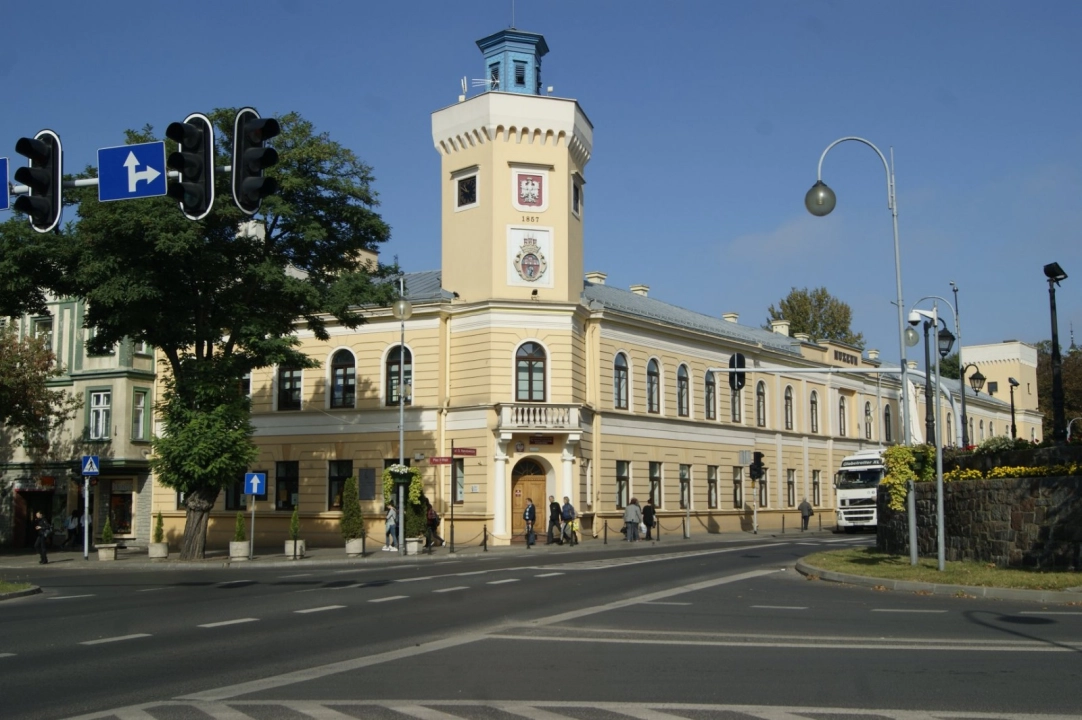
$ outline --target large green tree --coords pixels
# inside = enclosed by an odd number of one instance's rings
[[[778,306],[771,305],[768,309],[769,316],[763,329],[770,329],[770,321],[784,319],[790,322],[790,333],[807,333],[813,341],[826,340],[841,342],[863,349],[864,339],[862,333],[854,333],[851,328],[852,311],[849,305],[830,294],[825,287],[813,289],[792,287],[790,293],[779,301]]]
[[[390,302],[394,284],[375,281],[392,269],[365,267],[360,251],[376,249],[391,233],[374,209],[378,205],[371,168],[296,113],[279,116],[282,132],[273,142],[281,161],[266,174],[279,182],[280,192],[265,199],[254,224],[233,205],[228,174],[218,173],[214,210],[200,222],[188,221],[170,198],[99,204],[92,189],[76,192],[79,220],[66,229],[58,256],[66,271],[55,284],[57,292],[84,298],[88,306],[85,324],[98,330],[88,349],[103,350],[126,338],[147,342],[162,352],[166,390],[157,405],[164,433],[155,439],[152,466],[160,482],[185,494],[187,514],[180,558],[193,559],[204,556],[208,515],[221,488],[237,480],[256,457],[247,398],[238,390],[241,379],[252,370],[277,364],[312,368],[316,363],[299,351],[294,331],[301,326],[325,340],[328,321],[354,328],[364,321],[358,306]],[[209,114],[217,129],[219,167],[230,163],[234,109],[220,109]],[[152,128],[128,132],[129,143],[155,140]]]
[[[1061,376],[1064,399],[1064,421],[1069,424],[1072,419],[1082,417],[1082,349],[1072,345],[1066,349],[1061,346]],[[1039,406],[1043,416],[1042,429],[1044,438],[1053,439],[1054,423],[1052,395],[1051,340],[1046,340],[1037,343],[1038,358],[1037,379]],[[1072,427],[1072,438],[1082,435],[1082,418]]]
[[[47,449],[50,433],[72,417],[80,405],[79,401],[63,390],[50,387],[49,381],[61,375],[63,371],[57,366],[55,356],[49,349],[45,338],[21,336],[14,323],[5,323],[0,329],[0,424],[14,445],[22,445],[32,457],[41,454]]]

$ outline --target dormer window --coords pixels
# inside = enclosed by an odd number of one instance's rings
[[[515,81],[515,85],[518,87],[525,87],[526,79],[526,63],[522,61],[514,61]]]
[[[498,63],[494,63],[489,66],[489,89],[494,91],[500,89],[500,68]]]

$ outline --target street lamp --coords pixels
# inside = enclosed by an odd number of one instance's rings
[[[961,404],[962,426],[962,446],[964,450],[969,447],[970,442],[966,409],[965,390],[966,372],[969,368],[973,368],[975,372],[969,379],[970,385],[976,396],[983,389],[986,379],[980,372],[976,364],[971,363],[960,367]],[[961,344],[958,351],[961,356]]]
[[[929,331],[932,326],[931,320],[924,320],[923,327],[925,374],[925,396],[926,400],[925,423],[925,442],[931,442],[935,439],[936,423],[932,401],[933,395],[933,378],[930,353]],[[905,344],[911,347],[916,345],[920,338],[911,326],[905,330]],[[915,325],[920,323],[920,317],[915,311],[910,313],[909,324]]]
[[[1010,389],[1011,424],[1011,435],[1012,439],[1017,439],[1017,434],[1015,419],[1014,388],[1020,385],[1019,381],[1012,377],[1008,378]]]
[[[405,346],[404,342],[405,322],[412,314],[412,305],[409,300],[405,298],[404,285],[404,278],[399,277],[399,298],[393,303],[391,308],[393,317],[400,320],[400,341],[398,363],[399,376],[397,389],[398,395],[399,417],[399,466],[404,465],[404,403],[405,395],[404,380]],[[398,536],[399,554],[404,555],[406,550],[404,540],[404,483],[398,483]]]
[[[910,422],[908,404],[908,383],[906,349],[904,333],[905,326],[898,227],[898,222],[893,165],[893,150],[889,164],[882,152],[871,142],[863,138],[852,136],[841,138],[828,145],[820,157],[817,172],[817,181],[805,196],[805,206],[811,214],[821,217],[830,213],[836,205],[836,196],[832,189],[822,181],[822,166],[827,153],[838,144],[848,141],[856,141],[869,147],[877,154],[883,163],[886,175],[888,207],[892,215],[893,236],[896,280],[899,344],[900,353],[902,422],[903,445],[908,445],[910,441]]]
[[[1043,271],[1048,280],[1050,300],[1050,306],[1052,333],[1051,366],[1052,374],[1053,434],[1054,441],[1058,444],[1064,444],[1067,439],[1065,424],[1064,395],[1062,383],[1061,360],[1058,337],[1058,328],[1055,293],[1055,288],[1060,282],[1068,277],[1058,263],[1054,262],[1044,266]]]

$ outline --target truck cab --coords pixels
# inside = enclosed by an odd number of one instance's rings
[[[885,468],[882,449],[860,451],[844,458],[834,480],[837,501],[836,526],[849,534],[861,528],[875,529],[877,522],[876,499],[877,487],[885,475]]]

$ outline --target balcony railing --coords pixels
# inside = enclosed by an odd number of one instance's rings
[[[521,429],[528,430],[546,430],[579,429],[579,407],[575,405],[564,405],[531,403],[499,404],[499,428],[505,430]]]

